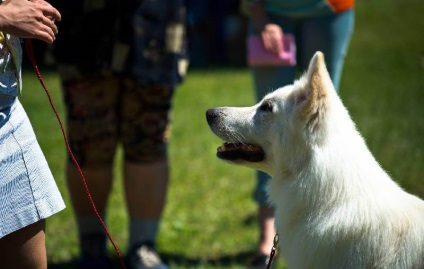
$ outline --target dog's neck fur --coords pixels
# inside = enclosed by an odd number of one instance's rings
[[[315,260],[316,256],[324,253],[328,254],[326,247],[333,249],[339,244],[352,244],[350,252],[345,254],[355,256],[357,248],[367,248],[370,252],[379,249],[377,245],[371,246],[362,245],[360,236],[370,236],[369,233],[376,233],[383,227],[393,227],[395,233],[404,234],[411,224],[409,216],[403,213],[407,207],[422,207],[418,199],[404,192],[397,184],[393,182],[378,164],[366,147],[362,139],[356,132],[349,137],[339,138],[331,137],[335,139],[341,139],[340,143],[328,147],[324,145],[313,149],[309,162],[299,174],[292,174],[287,178],[279,178],[273,177],[270,182],[270,199],[273,204],[278,205],[276,209],[276,226],[281,238],[281,248],[283,255],[288,257],[305,256],[293,260],[305,262],[292,268],[314,268],[307,260]],[[386,245],[393,246],[382,253],[374,253],[381,256],[379,263],[382,267],[366,267],[357,260],[346,257],[325,257],[329,260],[351,260],[353,264],[346,264],[345,268],[392,268],[395,251],[408,251],[412,253],[414,249],[402,249],[401,242],[394,240]],[[386,215],[383,211],[391,211],[392,220],[379,219],[380,214]],[[416,256],[422,255],[422,248],[417,245],[417,251]],[[341,146],[346,144],[346,138],[350,144],[348,148]],[[344,151],[344,154],[338,154],[337,151]],[[364,151],[360,154],[356,154],[357,151]],[[345,162],[351,164],[346,167]],[[346,172],[347,167],[352,170]],[[348,156],[343,159],[339,156]],[[293,261],[287,260],[288,264]]]

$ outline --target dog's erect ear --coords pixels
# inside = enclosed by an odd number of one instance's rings
[[[323,52],[317,51],[311,60],[309,66],[307,73],[304,75],[306,80],[305,87],[301,97],[302,101],[300,113],[299,115],[308,122],[308,125],[315,126],[326,111],[328,95],[330,91],[334,91],[334,87],[326,67]]]

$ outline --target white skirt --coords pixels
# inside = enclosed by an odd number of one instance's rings
[[[33,130],[27,115],[18,99],[15,97],[4,98],[5,94],[0,97],[0,238],[5,236],[24,227],[46,218],[64,209],[65,205],[45,158],[37,141]]]

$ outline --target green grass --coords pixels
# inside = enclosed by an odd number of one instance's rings
[[[252,105],[254,101],[251,77],[248,69],[216,69],[190,71],[185,82],[179,89],[176,96],[173,113],[173,126],[170,153],[172,164],[170,190],[159,237],[159,249],[174,268],[242,268],[254,250],[258,233],[255,218],[256,207],[251,198],[251,193],[254,186],[254,172],[246,168],[232,166],[216,159],[215,152],[220,142],[209,130],[205,118],[205,109],[217,106]],[[424,198],[424,107],[424,37],[422,33],[424,22],[421,18],[424,3],[420,0],[376,0],[372,1],[357,1],[356,28],[346,62],[340,94],[371,150],[384,168],[407,190]],[[47,225],[47,245],[50,268],[71,268],[70,262],[77,256],[77,236],[67,189],[64,180],[65,147],[60,130],[48,101],[33,72],[24,72],[24,94],[21,99],[30,117],[39,140],[67,205],[67,209],[49,219]],[[109,228],[121,251],[125,253],[127,234],[127,217],[123,200],[120,173],[116,173],[115,187],[109,202]],[[50,89],[55,104],[63,119],[64,115],[58,79],[55,73],[42,70],[46,83]],[[118,154],[116,168],[120,167]]]

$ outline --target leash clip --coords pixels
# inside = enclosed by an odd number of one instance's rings
[[[274,237],[273,244],[267,266],[266,265],[266,269],[270,269],[272,263],[278,247],[279,237],[277,233]]]

